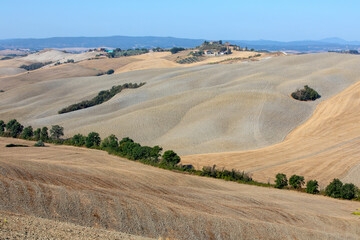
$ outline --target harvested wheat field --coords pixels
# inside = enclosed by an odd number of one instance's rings
[[[181,155],[246,150],[264,147],[281,142],[291,131],[309,118],[318,104],[357,82],[360,71],[358,67],[360,60],[358,56],[324,53],[295,56],[279,57],[255,62],[198,66],[185,68],[172,68],[135,71],[107,76],[55,79],[18,86],[5,92],[0,95],[0,117],[6,121],[15,118],[25,125],[30,125],[34,127],[47,126],[58,124],[64,126],[66,136],[72,136],[77,133],[87,134],[92,131],[99,132],[103,138],[113,133],[120,138],[128,136],[145,145],[160,145],[167,149],[172,149]],[[59,115],[58,111],[72,104],[94,97],[98,92],[126,82],[138,83],[147,82],[141,88],[125,90],[107,102],[90,108]],[[290,93],[306,84],[310,85],[323,96],[314,102],[301,102],[290,98]]]
[[[0,138],[0,160],[1,164],[0,179],[0,211],[13,213],[7,216],[9,221],[15,222],[19,221],[16,213],[26,220],[31,218],[41,222],[41,227],[54,226],[55,223],[45,219],[56,220],[60,232],[67,226],[58,224],[62,222],[95,228],[85,230],[92,233],[97,229],[108,229],[111,233],[98,230],[98,234],[111,234],[115,231],[153,238],[168,237],[175,239],[328,239],[358,239],[360,235],[360,217],[351,214],[360,207],[360,202],[339,200],[292,191],[272,189],[183,174],[160,169],[112,156],[102,151],[66,146],[49,145],[43,148],[32,147],[33,142],[7,138]],[[10,143],[30,145],[26,148],[7,148],[3,146]],[[73,225],[69,228],[78,231],[79,227]],[[8,236],[2,229],[1,236]],[[19,233],[23,231],[19,225]]]

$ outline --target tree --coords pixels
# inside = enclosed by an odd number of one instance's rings
[[[6,125],[4,121],[2,120],[0,120],[0,136],[3,135],[3,134],[5,130]]]
[[[89,148],[96,146],[99,146],[101,141],[101,139],[98,133],[94,132],[90,132],[87,137],[86,140],[85,145],[88,149]]]
[[[21,135],[22,129],[23,131],[23,127],[19,122],[18,123],[16,119],[13,119],[9,121],[6,125],[6,129],[9,133],[11,137],[16,138],[20,133]]]
[[[289,180],[289,185],[291,185],[294,189],[298,189],[302,187],[303,184],[304,186],[304,178],[303,176],[293,175],[292,175]]]
[[[158,161],[160,156],[161,156],[161,152],[163,149],[159,146],[155,146],[151,149],[150,154],[150,158],[157,162]]]
[[[86,137],[81,134],[77,134],[73,136],[71,140],[71,144],[77,146],[84,146],[86,142]]]
[[[101,143],[101,147],[104,148],[108,148],[115,149],[119,146],[118,142],[118,138],[114,135],[113,134],[109,136],[104,139]]]
[[[62,136],[64,136],[64,128],[58,125],[53,125],[51,129],[50,128],[50,132],[51,138],[52,138],[56,140],[57,140]]]
[[[29,127],[24,128],[22,134],[21,133],[21,138],[26,139],[31,139],[29,138],[33,137],[33,128],[31,126],[27,126]]]
[[[109,69],[106,73],[106,74],[110,75],[114,73],[114,70],[113,69]]]
[[[179,163],[181,159],[180,158],[174,151],[170,150],[169,150],[165,152],[164,153],[162,157],[165,162],[172,165],[175,165]]]
[[[41,130],[42,129],[38,128],[34,131],[34,139],[38,141],[39,139],[40,141]]]
[[[311,194],[315,194],[319,193],[318,186],[319,188],[318,182],[315,180],[309,180],[308,182],[307,180],[306,188],[306,192]]]
[[[48,128],[47,127],[43,127],[41,130],[40,135],[40,140],[45,141],[47,141],[49,138],[48,132]]]
[[[288,186],[288,181],[286,175],[282,173],[278,173],[276,176],[275,185],[275,187],[281,189],[287,186]]]
[[[174,47],[170,49],[170,51],[172,54],[176,54],[178,52],[186,50],[184,49],[186,48],[178,47]]]
[[[355,198],[357,190],[356,186],[354,184],[350,183],[351,184],[347,183],[343,185],[341,189],[341,196],[342,198],[351,200],[351,199]]]
[[[343,184],[339,179],[335,179],[326,187],[325,192],[326,195],[335,198],[340,198],[341,196],[341,189],[343,185]]]

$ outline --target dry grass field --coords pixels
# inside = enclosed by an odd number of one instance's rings
[[[360,202],[340,200],[291,191],[272,189],[177,173],[148,166],[109,155],[102,151],[66,146],[49,145],[43,148],[32,147],[33,142],[7,138],[0,138],[0,215],[7,217],[20,234],[24,233],[21,227],[22,221],[30,221],[29,233],[36,234],[33,225],[39,223],[39,229],[49,229],[55,224],[59,229],[58,234],[66,234],[64,227],[74,231],[74,238],[82,239],[81,228],[71,224],[94,228],[83,228],[91,235],[98,229],[106,229],[112,232],[97,231],[97,234],[111,234],[115,231],[154,238],[167,237],[174,239],[357,239],[360,235],[360,218],[351,213],[360,208]],[[28,144],[28,148],[4,148],[8,143]],[[1,228],[0,236],[9,236],[16,231],[4,232]],[[63,226],[59,222],[67,222]]]

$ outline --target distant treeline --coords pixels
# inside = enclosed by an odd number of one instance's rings
[[[35,70],[40,68],[44,66],[52,63],[50,60],[49,62],[41,63],[42,62],[35,63],[28,65],[21,65],[20,68],[22,68],[28,71]]]
[[[99,92],[97,96],[90,100],[86,100],[79,103],[73,104],[65,108],[61,109],[58,113],[61,114],[83,109],[97,105],[101,104],[109,100],[114,96],[119,93],[124,89],[131,88],[138,88],[144,85],[146,83],[144,82],[139,84],[135,83],[126,83],[122,85],[113,86],[110,90],[104,90]]]

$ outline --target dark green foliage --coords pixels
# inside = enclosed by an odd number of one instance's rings
[[[27,126],[29,127],[24,128],[21,135],[21,138],[26,139],[31,139],[33,136],[33,128],[31,126]]]
[[[165,162],[169,164],[174,165],[178,164],[180,162],[180,158],[174,151],[170,150],[166,151],[165,151],[162,157]]]
[[[119,48],[117,49],[116,49],[112,52],[107,53],[107,56],[110,58],[115,58],[129,56],[139,55],[144,54],[149,52],[149,50],[144,48],[140,49],[138,48],[134,49],[122,50]]]
[[[34,131],[34,140],[38,141],[39,139],[40,141],[41,130],[42,129],[38,128]]]
[[[16,119],[13,119],[9,121],[6,125],[6,129],[10,136],[14,138],[15,138],[19,135],[20,135],[23,129],[23,127],[19,122],[18,123]]]
[[[304,183],[304,178],[303,176],[293,175],[292,175],[289,180],[289,185],[293,187],[294,189],[298,189],[302,187],[303,184],[304,186],[305,181]]]
[[[51,129],[50,130],[50,134],[52,139],[59,140],[61,136],[64,136],[64,128],[58,125],[53,125]]]
[[[98,133],[94,132],[90,132],[92,133],[89,133],[87,137],[85,142],[85,146],[88,148],[95,147],[100,145],[101,139]]]
[[[73,145],[78,146],[84,146],[86,142],[86,137],[81,134],[77,134],[73,136],[70,143]]]
[[[74,59],[66,59],[68,60],[64,63],[74,63],[75,62]]]
[[[4,90],[0,90],[0,92],[6,92]]]
[[[110,75],[114,73],[114,70],[113,69],[109,69],[106,73],[106,74]]]
[[[45,147],[45,145],[43,141],[41,140],[37,141],[34,145],[34,146],[39,147]]]
[[[118,143],[118,138],[114,135],[113,134],[109,136],[104,139],[101,143],[101,147],[104,148],[110,148],[114,149],[118,148],[119,144]]]
[[[133,144],[134,141],[128,137],[126,137],[122,139],[119,143],[119,145],[123,145],[121,144],[128,142],[132,142]]]
[[[44,66],[53,63],[51,62],[42,63],[38,62],[40,63],[35,63],[28,65],[21,65],[20,68],[22,68],[28,71],[35,70],[40,68]]]
[[[221,169],[223,170],[216,169],[216,165],[213,165],[213,167],[208,166],[204,166],[201,173],[200,174],[201,176],[205,176],[210,177],[223,179],[231,181],[235,181],[248,182],[252,181],[252,179],[249,175],[244,172],[238,171],[234,169],[230,170],[232,171]]]
[[[40,135],[40,140],[43,141],[47,141],[49,138],[48,132],[48,128],[47,127],[43,127],[41,130]]]
[[[357,189],[355,185],[351,183],[347,183],[343,185],[341,189],[341,196],[342,198],[350,200],[355,198],[357,191]]]
[[[4,147],[29,147],[27,145],[15,144],[8,144]]]
[[[306,188],[306,192],[311,194],[315,194],[319,193],[318,186],[319,188],[318,182],[315,180],[309,180],[311,181],[307,181]]]
[[[281,189],[288,186],[288,181],[286,175],[282,173],[278,173],[276,176],[275,185],[275,187]]]
[[[4,121],[2,120],[0,120],[0,136],[2,136],[4,134],[6,125]]]
[[[335,198],[341,198],[341,191],[343,184],[339,179],[335,179],[326,187],[325,192],[326,195]]]
[[[119,93],[124,89],[131,88],[138,88],[144,85],[145,83],[136,84],[128,83],[124,83],[126,84],[115,86],[114,86],[109,90],[104,90],[99,92],[97,96],[90,100],[86,100],[76,104],[71,105],[65,108],[64,108],[57,113],[61,114],[66,113],[90,107],[101,104],[109,100],[114,96]]]
[[[299,89],[291,94],[292,97],[297,100],[304,101],[309,101],[309,100],[313,101],[321,97],[318,93],[318,92],[311,88],[306,85],[305,84],[304,89],[299,90]]]
[[[175,54],[181,51],[184,51],[185,49],[186,48],[178,47],[174,47],[170,49],[170,52],[173,54]]]

